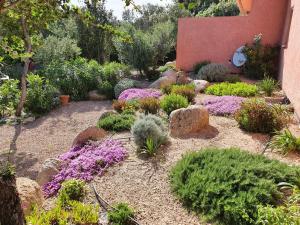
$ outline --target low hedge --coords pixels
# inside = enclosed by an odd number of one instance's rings
[[[216,84],[209,86],[210,87],[206,88],[205,93],[208,94],[219,96],[229,96],[227,95],[235,96],[248,97],[255,96],[258,92],[258,88],[256,85],[248,84],[243,82],[231,83],[225,82],[223,83]]]

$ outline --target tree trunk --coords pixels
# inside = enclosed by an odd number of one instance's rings
[[[21,116],[21,112],[22,112],[26,99],[27,90],[26,89],[26,77],[29,70],[30,59],[28,56],[26,59],[25,57],[23,71],[21,77],[21,95],[19,103],[16,110],[16,116]],[[26,49],[26,53],[30,54],[32,50],[31,40],[29,34],[27,23],[24,16],[22,16],[21,21],[22,28],[23,32],[24,40]]]
[[[25,221],[20,199],[17,191],[16,184],[16,179],[15,177],[9,178],[11,179],[3,180],[0,176],[0,224],[7,225],[25,225]]]

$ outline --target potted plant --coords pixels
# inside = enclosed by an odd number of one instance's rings
[[[253,0],[237,0],[237,4],[242,15],[246,15],[251,11],[253,3]]]
[[[60,102],[62,106],[64,106],[68,104],[69,102],[70,96],[68,95],[60,95],[59,99],[60,97]]]

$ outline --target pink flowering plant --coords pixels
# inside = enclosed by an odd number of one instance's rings
[[[73,147],[67,152],[58,157],[63,163],[62,167],[59,173],[53,177],[52,181],[51,181],[44,185],[43,190],[46,197],[50,197],[56,194],[60,188],[63,181],[71,179],[79,179],[88,182],[92,180],[94,176],[98,175],[101,176],[106,169],[113,164],[118,163],[124,160],[127,156],[127,152],[120,141],[116,140],[107,140],[101,143],[97,142],[88,143],[82,146],[77,146]]]
[[[128,101],[128,100],[149,98],[151,97],[155,98],[159,98],[162,94],[160,90],[152,89],[145,89],[131,88],[133,89],[128,89],[122,92],[119,97],[118,100],[123,100]]]
[[[245,99],[245,98],[233,96],[218,96],[214,97],[209,97],[205,99],[203,104],[208,110],[210,114],[216,115],[218,116],[231,115],[235,113],[240,109],[241,105],[241,104]]]

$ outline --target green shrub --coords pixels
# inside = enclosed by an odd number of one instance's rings
[[[288,128],[282,131],[283,132],[277,131],[276,133],[272,138],[270,142],[270,147],[279,151],[284,154],[286,154],[292,151],[299,151],[300,153],[300,138],[295,137]]]
[[[261,42],[262,36],[260,35],[255,36],[255,37],[252,45],[246,45],[244,52],[247,58],[246,62],[242,68],[243,73],[250,78],[255,79],[262,79],[266,76],[269,76],[277,80],[278,74],[278,70],[280,49],[278,46],[262,45]]]
[[[228,95],[246,97],[254,96],[258,93],[258,89],[256,85],[249,84],[241,82],[235,83],[231,83],[225,82],[223,83],[216,84],[209,86],[210,87],[206,88],[205,93],[208,94],[220,96],[226,96]]]
[[[187,98],[188,102],[190,103],[194,102],[195,96],[196,96],[195,89],[195,85],[188,84],[186,85],[173,85],[172,88],[171,93],[175,94],[180,95]]]
[[[19,81],[17,80],[9,79],[11,80],[4,81],[4,82],[0,87],[0,118],[5,116],[6,115],[11,115],[16,108],[19,101],[20,95],[20,91],[18,88]]]
[[[145,116],[144,116],[135,122],[133,126],[132,127],[131,132],[134,138],[134,140],[139,149],[138,150],[143,153],[144,152],[152,154],[158,149],[160,145],[164,144],[167,141],[166,128],[162,119],[156,116],[150,114]]]
[[[291,167],[278,161],[270,160],[263,156],[259,155],[255,155],[236,149],[232,148],[230,149],[204,149],[198,152],[192,152],[187,154],[172,168],[170,176],[172,190],[176,193],[180,200],[188,207],[198,213],[204,214],[208,220],[218,221],[223,224],[234,225],[232,224],[245,225],[256,224],[258,214],[257,205],[275,205],[282,200],[282,194],[278,189],[278,183],[285,181],[296,185],[300,185],[299,178],[300,169],[295,167]]]
[[[272,96],[273,92],[278,88],[278,84],[277,81],[269,77],[265,77],[259,84],[258,87],[259,85],[260,90],[261,90],[268,96]]]
[[[158,71],[161,73],[163,73],[169,70],[176,70],[176,66],[173,64],[167,64],[163,66],[160,66],[158,69]]]
[[[220,82],[224,81],[226,75],[230,73],[230,72],[229,68],[221,64],[213,63],[207,65],[202,67],[199,71],[197,77],[198,75],[198,79],[210,81],[208,82]]]
[[[199,74],[198,73],[200,70],[201,69],[205,66],[211,64],[211,61],[205,60],[206,61],[202,61],[197,63],[193,66],[193,70],[195,74]]]
[[[98,128],[102,128],[105,130],[118,132],[127,130],[131,130],[130,129],[133,124],[135,120],[135,116],[133,115],[131,110],[129,113],[124,112],[120,114],[109,114],[105,117],[98,120],[97,126]]]
[[[208,17],[227,16],[238,16],[240,12],[235,0],[220,0],[215,2],[211,1],[211,3],[207,5],[210,7],[200,11],[196,16],[199,17]]]
[[[135,111],[139,109],[140,105],[139,101],[135,100],[131,100],[127,101],[123,100],[114,100],[113,102],[113,106],[114,110],[115,110],[120,113],[124,112],[125,111]]]
[[[161,100],[161,108],[169,115],[170,115],[172,111],[177,110],[175,109],[185,108],[188,106],[188,102],[187,98],[180,95],[175,94],[171,94],[166,96]]]
[[[7,161],[8,162],[0,162],[0,179],[5,180],[3,181],[7,180],[11,180],[10,179],[15,177],[15,166],[11,164],[11,163]]]
[[[160,88],[162,92],[163,93],[167,95],[171,94],[172,89],[172,85],[162,85]]]
[[[278,112],[272,105],[266,103],[265,101],[257,99],[248,100],[243,102],[240,109],[235,116],[235,118],[239,124],[241,128],[245,130],[250,132],[271,133],[281,129],[285,123],[285,116],[282,112]]]
[[[41,114],[46,113],[50,111],[59,105],[59,98],[58,100],[59,93],[57,89],[49,83],[49,81],[39,76],[40,75],[29,74],[27,77],[28,87],[26,100],[25,104],[25,108],[29,111],[35,114]]]
[[[157,114],[160,108],[160,100],[156,98],[148,97],[150,98],[144,98],[139,101],[141,110],[146,114],[150,114],[149,113],[153,114]]]
[[[72,222],[73,220],[74,224],[87,225],[97,225],[99,220],[99,208],[100,207],[89,204],[84,204],[80,202],[74,201],[73,200],[70,204],[70,206],[72,210]]]
[[[71,179],[62,183],[62,187],[59,192],[58,198],[58,202],[62,207],[66,207],[70,201],[82,201],[85,196],[85,190],[84,186],[85,186],[84,182],[80,180]]]
[[[131,222],[130,217],[133,218],[134,216],[134,211],[125,203],[120,203],[116,205],[113,210],[109,211],[108,212],[108,221],[109,221],[111,225],[131,225]]]
[[[126,78],[121,80],[115,85],[114,89],[115,97],[118,98],[121,93],[126,90],[131,88],[135,88],[136,86],[136,81],[131,79]]]

